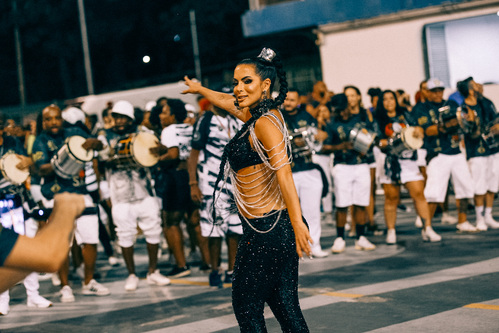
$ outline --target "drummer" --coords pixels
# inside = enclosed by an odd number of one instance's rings
[[[373,250],[377,247],[369,241],[365,236],[366,210],[370,200],[370,174],[369,165],[366,156],[359,153],[353,149],[353,144],[349,140],[349,133],[356,125],[372,131],[372,127],[363,122],[360,115],[351,115],[346,95],[342,93],[332,97],[331,102],[334,118],[327,130],[328,137],[324,143],[323,152],[334,152],[333,180],[337,211],[336,213],[337,235],[332,247],[332,253],[342,253],[345,249],[345,230],[348,208],[353,205],[353,214],[356,224],[356,233],[355,250]]]
[[[324,172],[319,165],[313,163],[312,158],[313,153],[311,149],[302,138],[294,137],[291,143],[293,152],[292,173],[299,198],[302,212],[310,228],[310,234],[313,240],[313,246],[311,252],[312,256],[316,258],[322,258],[328,256],[328,252],[322,250],[320,243],[321,229],[321,200],[324,186],[328,188],[327,179]],[[290,88],[288,90],[286,98],[282,105],[282,114],[289,132],[301,131],[306,130],[311,127],[317,130],[317,120],[299,104],[299,93],[296,89]],[[318,129],[315,138],[316,142],[323,142],[327,136],[326,132]],[[308,147],[307,155],[302,155],[296,152],[296,148],[303,148]]]
[[[386,90],[380,95],[375,114],[375,118],[380,132],[381,161],[383,159],[380,175],[380,182],[383,186],[385,197],[384,212],[387,229],[386,243],[390,245],[396,244],[396,234],[395,227],[397,215],[397,208],[400,198],[400,185],[404,185],[412,198],[418,215],[422,217],[425,223],[421,233],[424,241],[438,242],[442,239],[432,228],[428,204],[424,196],[424,180],[417,163],[417,151],[409,149],[403,150],[399,153],[400,149],[395,152],[394,146],[390,142],[396,145],[410,145],[402,140],[402,132],[411,126],[415,130],[412,137],[405,140],[423,140],[424,133],[407,109],[399,106],[395,92]]]
[[[437,78],[432,78],[427,81],[428,95],[428,100],[414,108],[413,112],[418,119],[418,123],[425,131],[425,145],[427,149],[427,177],[424,195],[429,204],[431,217],[434,215],[437,205],[444,202],[448,186],[449,179],[451,175],[457,204],[459,198],[457,231],[461,233],[475,232],[479,231],[467,219],[468,200],[473,198],[473,183],[466,159],[459,146],[460,140],[459,126],[455,115],[458,106],[455,102],[443,100],[443,95],[445,87],[444,83]],[[447,105],[450,111],[444,112],[438,110]]]
[[[88,138],[88,134],[79,128],[63,128],[63,122],[61,109],[53,103],[42,110],[42,121],[43,131],[35,140],[32,150],[32,156],[35,170],[42,179],[41,193],[43,197],[43,205],[47,208],[53,207],[53,199],[55,194],[65,192],[78,194],[84,196],[86,207],[94,207],[93,202],[86,188],[83,170],[71,178],[63,178],[57,175],[51,160],[64,145],[66,139],[76,135],[86,138],[81,150],[98,150],[103,148],[98,139]],[[75,238],[78,245],[82,246],[82,252],[84,264],[84,279],[82,289],[84,295],[104,296],[111,294],[108,289],[93,279],[97,254],[97,246],[99,242],[98,221],[97,214],[80,216],[76,221]],[[61,280],[61,302],[74,302],[75,299],[71,288],[68,283],[69,261],[66,261],[59,272]]]
[[[464,100],[462,107],[474,111],[476,119],[469,128],[471,130],[463,130],[466,150],[466,155],[474,186],[474,195],[476,218],[476,228],[483,232],[489,228],[495,229],[499,228],[499,223],[494,220],[491,214],[494,197],[498,190],[499,182],[496,171],[497,165],[494,165],[495,154],[497,154],[497,149],[489,147],[484,140],[481,135],[487,125],[493,122],[496,116],[496,112],[490,105],[481,101],[477,90],[477,85],[471,77],[458,83],[457,87]],[[485,206],[489,207],[484,209]]]
[[[2,200],[7,195],[14,195],[14,201],[21,201],[25,196],[23,192],[25,191],[24,185],[15,185],[27,179],[14,179],[9,176],[9,170],[14,170],[10,174],[13,176],[19,172],[18,170],[25,172],[25,178],[29,175],[27,172],[32,164],[31,158],[27,157],[22,144],[15,136],[6,135],[3,130],[5,119],[4,113],[0,113],[0,153],[4,158],[9,154],[16,154],[20,161],[13,165],[4,164],[8,160],[2,161],[1,167],[4,174],[0,174],[0,196]],[[51,306],[51,302],[40,295],[39,290],[38,273],[31,273],[25,277],[23,282],[28,296],[28,306],[44,308]],[[24,231],[19,233],[30,237],[34,237],[38,228],[37,222],[32,219],[24,219]],[[9,304],[10,298],[9,291],[7,290],[0,294],[0,315],[7,315],[9,311]],[[0,255],[0,264],[5,258]],[[16,231],[15,225],[11,225],[12,230]],[[0,230],[2,225],[0,220]]]
[[[130,136],[139,133],[135,118],[133,105],[127,101],[122,100],[115,103],[111,111],[115,126],[107,130],[98,137],[104,144],[104,149],[100,155],[100,159],[106,162],[106,177],[108,181],[112,206],[112,217],[115,225],[119,244],[122,249],[122,254],[129,274],[124,285],[125,291],[133,291],[137,289],[139,282],[135,269],[134,254],[134,244],[137,234],[137,229],[140,228],[145,236],[149,261],[149,266],[146,280],[148,284],[162,286],[170,284],[170,280],[161,274],[157,268],[157,257],[161,235],[161,228],[160,209],[158,201],[154,196],[151,180],[150,170],[132,163],[130,155],[120,156],[115,148],[120,140],[128,140]]]

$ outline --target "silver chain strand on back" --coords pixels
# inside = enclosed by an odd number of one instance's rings
[[[278,117],[274,112],[268,110],[265,114],[260,117],[269,120],[282,134],[282,140],[273,147],[267,148],[260,142],[255,132],[255,122],[248,129],[253,147],[260,157],[265,167],[250,173],[242,175],[235,172],[228,162],[225,167],[223,183],[219,192],[215,199],[215,205],[218,200],[222,190],[226,189],[227,179],[229,178],[233,188],[234,197],[238,207],[241,211],[241,215],[248,224],[255,232],[262,233],[267,233],[274,229],[281,215],[283,208],[285,208],[283,197],[277,180],[276,171],[287,165],[291,165],[292,159],[291,148],[288,131],[280,113]],[[263,218],[277,214],[276,220],[268,230],[264,231],[258,229],[249,222],[245,215],[255,218]],[[262,216],[253,215],[250,211],[263,208],[272,208]],[[263,187],[258,192],[250,194],[244,194],[259,187]],[[271,162],[272,158],[277,156],[281,156],[277,161]],[[252,201],[253,198],[259,199]]]

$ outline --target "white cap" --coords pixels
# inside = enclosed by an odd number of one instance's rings
[[[441,89],[445,89],[445,84],[437,78],[430,78],[427,82],[427,89],[430,90],[439,88]]]
[[[150,112],[156,105],[157,104],[156,101],[151,101],[147,102],[144,109],[146,112]]]
[[[68,107],[62,111],[62,117],[64,121],[73,125],[80,121],[84,124],[85,122],[85,114],[81,109],[74,107]]]
[[[133,105],[130,102],[122,100],[117,102],[113,105],[113,107],[111,113],[115,113],[123,115],[135,120],[134,109]]]
[[[197,113],[198,112],[195,107],[191,104],[185,104],[185,108],[187,112]]]

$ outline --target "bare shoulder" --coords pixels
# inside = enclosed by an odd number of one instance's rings
[[[284,134],[282,130],[283,126],[283,119],[281,113],[277,110],[272,110],[258,119],[255,124],[255,133],[259,140],[263,142],[269,142],[281,141]]]
[[[265,131],[269,130],[273,127],[277,131],[282,123],[283,125],[284,121],[282,115],[278,110],[273,109],[268,113],[260,117],[255,123],[255,130],[258,134],[261,131]]]

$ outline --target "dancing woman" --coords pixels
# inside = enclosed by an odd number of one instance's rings
[[[242,332],[266,332],[264,316],[264,303],[267,302],[280,324],[283,331],[290,332],[309,332],[301,311],[298,298],[298,258],[305,254],[310,256],[311,247],[308,243],[312,241],[302,214],[290,167],[288,134],[281,113],[276,109],[285,99],[287,91],[287,82],[280,60],[271,49],[263,49],[259,57],[242,60],[235,68],[233,81],[234,95],[212,91],[185,77],[185,84],[190,87],[183,93],[201,94],[216,106],[226,110],[246,123],[227,145],[224,151],[215,189],[223,178],[230,177],[240,217],[243,222],[244,233],[239,243],[233,277],[233,308]],[[280,82],[280,92],[275,100],[269,99],[277,76]]]

